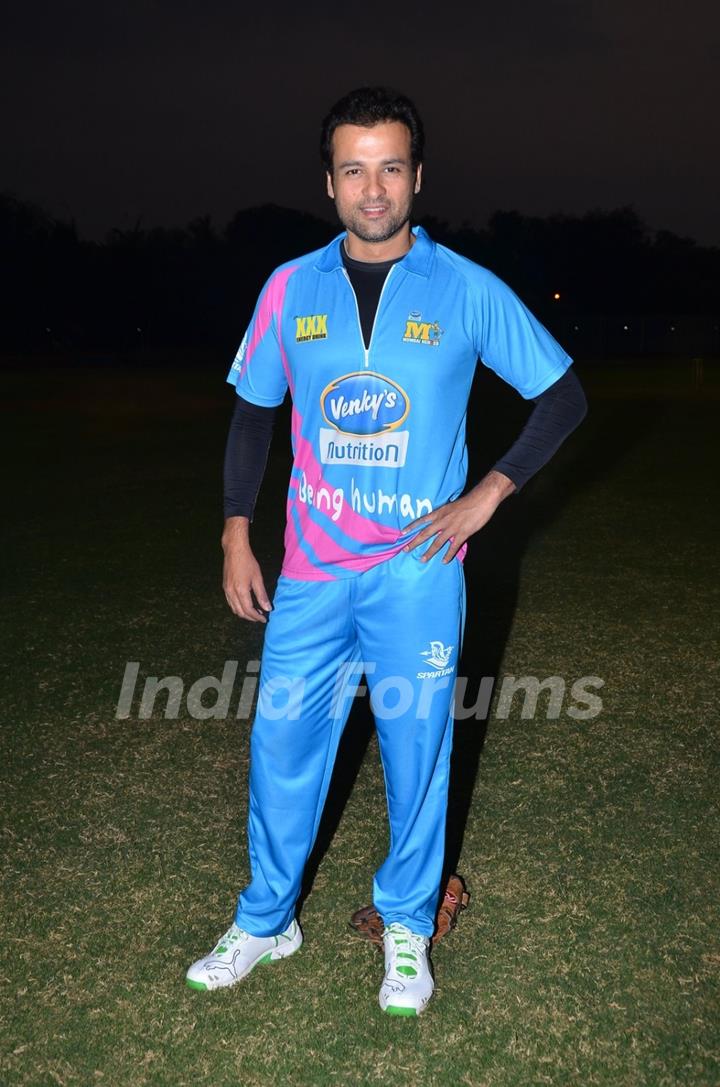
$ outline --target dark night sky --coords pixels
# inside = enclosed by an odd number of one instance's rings
[[[409,4],[372,7],[275,3],[248,8],[240,3],[154,0],[30,2],[6,19],[0,46],[2,143],[0,188],[40,203],[57,216],[75,218],[83,236],[102,237],[111,226],[180,225],[205,212],[221,225],[239,208],[269,201],[330,216],[333,210],[324,194],[317,150],[319,120],[330,104],[350,87],[369,82],[388,82],[416,98],[427,128],[425,190],[418,209],[456,224],[465,218],[479,225],[498,206],[541,215],[631,204],[649,224],[720,245],[718,118],[720,99],[720,4],[715,0],[508,0],[503,4]]]

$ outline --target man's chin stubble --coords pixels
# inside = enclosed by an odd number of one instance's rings
[[[388,222],[379,233],[370,233],[366,231],[365,224],[356,220],[344,221],[343,225],[357,237],[364,242],[378,244],[386,242],[393,238],[409,221],[410,217],[409,213],[405,218]]]

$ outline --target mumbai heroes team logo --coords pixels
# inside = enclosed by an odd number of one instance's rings
[[[418,343],[431,346],[438,346],[444,331],[437,321],[432,322],[422,321],[422,314],[418,312],[411,312],[406,322],[403,342]]]
[[[317,314],[319,315],[299,316],[295,316],[296,324],[296,343],[326,339],[328,335],[327,326],[328,314]]]

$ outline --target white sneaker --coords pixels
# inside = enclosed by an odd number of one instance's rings
[[[384,930],[383,937],[385,960],[385,974],[379,994],[380,1007],[389,1015],[414,1016],[421,1014],[432,996],[434,985],[428,957],[429,939],[413,932],[402,924],[392,923]]]
[[[210,990],[233,985],[244,977],[259,963],[269,962],[292,955],[302,945],[303,937],[298,922],[294,919],[286,931],[277,936],[257,937],[240,928],[234,923],[220,939],[210,954],[191,965],[186,974],[186,984],[196,990]]]

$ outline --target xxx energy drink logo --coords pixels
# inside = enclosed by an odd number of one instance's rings
[[[409,397],[398,384],[381,374],[370,371],[358,371],[341,376],[326,386],[321,395],[320,402],[322,414],[329,427],[320,429],[319,437],[321,462],[331,464],[371,464],[375,466],[399,467],[405,464],[409,432],[399,429],[411,410]]]

